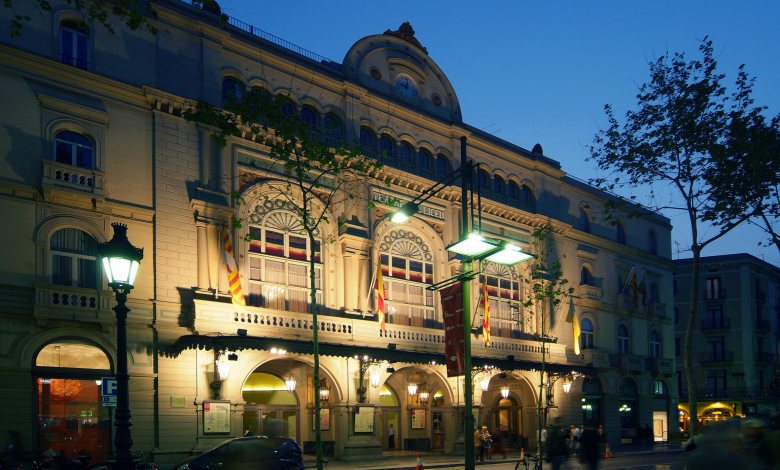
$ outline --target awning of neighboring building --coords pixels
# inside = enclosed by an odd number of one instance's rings
[[[301,354],[313,354],[313,344],[309,341],[238,335],[186,335],[181,337],[171,346],[163,351],[168,356],[175,357],[187,349],[201,349],[231,351],[252,350],[270,350],[274,348],[280,348],[292,353]],[[367,356],[374,360],[422,364],[444,364],[445,358],[443,353],[426,352],[364,346],[360,346],[319,342],[319,351],[321,355],[342,357]],[[542,366],[541,362],[525,360],[516,360],[510,357],[503,359],[473,356],[471,364],[475,367],[491,366],[504,370],[541,370]],[[547,372],[564,374],[574,372],[591,376],[596,375],[596,369],[588,366],[545,362],[544,368]]]

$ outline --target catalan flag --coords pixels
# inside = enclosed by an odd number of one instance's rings
[[[228,231],[226,229],[223,234],[223,242],[225,254],[225,258],[228,275],[229,288],[232,296],[232,303],[236,305],[244,306],[246,305],[243,293],[237,265],[236,265],[234,253]]]
[[[573,298],[570,298],[570,309],[568,314],[566,318],[566,322],[572,323],[573,327],[573,333],[574,351],[576,355],[580,355],[580,319],[578,314],[577,314],[573,300]]]
[[[482,326],[483,338],[485,345],[487,346],[491,345],[490,320],[490,309],[487,282],[486,278],[483,287],[483,322]]]
[[[385,313],[385,298],[386,294],[383,279],[382,266],[381,262],[378,262],[374,287],[377,291],[377,308],[380,325],[380,330],[384,332],[386,330]]]

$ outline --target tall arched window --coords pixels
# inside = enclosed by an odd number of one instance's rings
[[[536,199],[532,190],[526,185],[521,186],[521,207],[525,210],[529,212],[536,212]]]
[[[324,128],[323,130],[325,139],[325,143],[331,146],[339,146],[343,141],[343,127],[341,119],[335,113],[327,113],[324,118]]]
[[[83,23],[78,23],[74,21],[65,21],[60,24],[60,62],[86,70],[89,66],[89,31]]]
[[[54,158],[56,162],[87,169],[95,169],[95,150],[94,145],[91,139],[84,135],[76,132],[65,130],[57,133],[55,137],[55,153]]]
[[[385,162],[394,162],[396,152],[395,147],[396,147],[395,142],[390,136],[386,134],[382,134],[380,140],[380,144],[379,148],[381,157],[383,158]]]
[[[626,236],[625,229],[622,223],[617,221],[616,226],[616,239],[618,243],[625,244],[626,242]]]
[[[579,209],[578,223],[578,227],[582,232],[590,233],[591,230],[589,217],[587,211],[583,208]]]
[[[287,97],[283,97],[281,101],[282,101],[281,108],[282,114],[285,116],[291,116],[295,114],[297,107],[295,103],[291,99]]]
[[[401,229],[389,231],[382,239],[380,245],[380,256],[387,298],[385,303],[387,312],[387,321],[394,324],[434,328],[440,327],[441,323],[435,313],[433,292],[425,288],[434,283],[433,255],[421,237],[414,232]]]
[[[590,270],[587,266],[583,266],[581,269],[581,277],[580,284],[583,285],[593,285],[593,279],[592,274]]]
[[[52,284],[93,289],[97,288],[99,277],[96,258],[97,252],[97,243],[93,237],[87,233],[74,228],[65,228],[57,231],[51,236],[50,246],[52,273]]]
[[[478,173],[478,182],[479,192],[484,195],[490,194],[491,190],[491,178],[488,172],[484,170],[480,170]]]
[[[618,352],[621,354],[630,354],[629,334],[628,329],[625,325],[619,325],[618,328],[617,338],[618,342]]]
[[[518,185],[515,181],[510,180],[507,186],[507,198],[512,202],[517,202],[520,196],[520,189]]]
[[[415,152],[413,147],[409,143],[405,142],[401,142],[399,148],[399,158],[400,168],[405,171],[412,172],[414,167],[415,161]]]
[[[222,84],[222,100],[223,106],[235,101],[239,100],[243,97],[244,85],[241,81],[234,77],[224,77]]]
[[[487,283],[488,299],[491,315],[491,335],[496,337],[517,338],[520,332],[533,332],[535,327],[530,319],[521,318],[523,310],[520,305],[521,295],[521,285],[517,273],[512,268],[487,262],[484,268],[484,274],[480,275],[480,285]]]
[[[452,172],[452,167],[450,162],[448,158],[444,155],[440,153],[436,157],[436,170],[439,178],[442,178]]]
[[[651,330],[650,335],[650,356],[654,358],[661,358],[661,344],[660,337],[656,330]]]
[[[375,155],[376,151],[376,137],[374,132],[369,128],[363,125],[360,129],[360,147],[364,154],[371,156]]]
[[[260,205],[250,219],[253,223],[249,228],[250,239],[249,248],[249,305],[299,312],[309,312],[310,289],[309,258],[311,246],[298,216],[288,210],[283,209],[284,204],[277,200],[274,205],[282,209],[267,211],[266,204]],[[322,277],[321,242],[317,239],[314,244],[315,278],[315,287],[317,291],[317,303],[322,304]]]
[[[594,328],[593,324],[590,319],[586,318],[582,318],[580,322],[580,348],[584,350],[585,349],[594,349]]]
[[[303,106],[301,110],[301,119],[310,131],[317,132],[319,131],[319,116],[318,112],[309,106]]]
[[[495,175],[493,181],[493,196],[498,200],[503,200],[505,192],[505,182],[503,178],[499,175]]]
[[[433,179],[433,163],[434,165],[433,158],[431,152],[424,148],[420,148],[418,155],[419,173],[422,176]]]

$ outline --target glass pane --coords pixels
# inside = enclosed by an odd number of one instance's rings
[[[285,275],[285,264],[282,262],[266,259],[265,262],[265,281],[274,283],[278,283],[282,284],[286,282]]]
[[[250,257],[250,280],[262,280],[262,259],[255,257]]]
[[[423,263],[419,261],[409,260],[409,279],[418,282],[423,282],[423,276],[422,272],[423,268]]]
[[[303,265],[290,264],[288,267],[289,274],[288,277],[288,285],[292,286],[303,287],[307,287],[309,278],[308,273],[308,268]]]
[[[84,259],[78,259],[78,279],[77,286],[85,288],[97,288],[97,264],[96,260]]]
[[[73,164],[73,153],[74,149],[72,144],[64,142],[57,140],[55,146],[55,158],[56,162],[71,165]]]
[[[52,258],[52,283],[58,285],[73,286],[72,271],[72,258],[68,256],[54,255]]]
[[[307,260],[307,238],[291,235],[289,237],[289,258],[299,260]]]
[[[107,371],[111,368],[109,360],[105,353],[99,348],[95,346],[76,341],[58,340],[58,341],[50,343],[40,350],[36,357],[35,365],[39,367],[85,368],[92,369],[102,369]]]
[[[275,256],[283,257],[285,253],[284,252],[284,234],[282,233],[269,230],[266,230],[265,235],[265,253]]]
[[[249,230],[250,239],[249,252],[262,253],[261,242],[262,232],[260,228],[256,227],[250,227]]]
[[[392,277],[400,278],[405,279],[406,277],[406,259],[397,257],[392,258]]]

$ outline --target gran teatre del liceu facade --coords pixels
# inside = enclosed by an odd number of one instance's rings
[[[182,118],[182,109],[198,98],[219,106],[224,95],[255,87],[286,95],[314,132],[323,138],[357,143],[387,165],[356,192],[361,205],[333,207],[318,247],[317,272],[322,374],[327,395],[321,422],[326,452],[343,459],[374,458],[398,448],[463,452],[463,377],[448,377],[443,366],[444,335],[439,294],[424,288],[459,273],[462,264],[445,250],[460,237],[461,190],[453,184],[437,192],[407,224],[393,225],[386,217],[398,202],[409,201],[459,165],[463,136],[469,158],[480,164],[482,232],[495,238],[517,241],[528,249],[534,229],[548,227],[553,252],[575,292],[545,317],[546,375],[540,392],[542,314],[518,313],[530,262],[508,268],[487,264],[471,289],[476,325],[481,321],[479,279],[487,280],[492,314],[492,345],[473,336],[474,412],[477,422],[502,435],[508,447],[536,447],[538,397],[545,418],[560,416],[568,423],[604,424],[613,447],[636,440],[638,428],[651,425],[657,440],[666,440],[676,427],[677,395],[674,363],[669,220],[635,206],[642,216],[605,224],[603,205],[613,197],[571,177],[536,144],[532,152],[465,124],[455,90],[408,25],[358,40],[340,62],[326,60],[241,22],[177,0],[154,1],[156,34],[131,30],[113,18],[114,34],[99,25],[83,25],[81,16],[64,2],[54,2],[51,12],[32,10],[20,36],[11,38],[4,27],[0,43],[0,209],[3,215],[0,285],[0,436],[14,430],[25,452],[91,450],[95,463],[109,456],[112,444],[111,407],[101,405],[101,379],[112,376],[116,361],[115,299],[96,263],[95,243],[112,238],[111,223],[126,223],[130,242],[146,251],[129,303],[129,360],[134,449],[160,464],[169,463],[244,432],[289,434],[310,451],[314,439],[311,328],[308,299],[307,242],[284,202],[265,199],[269,186],[285,177],[267,170],[267,149],[248,134],[216,146],[209,129]],[[226,230],[232,240],[247,306],[230,303],[222,238]],[[379,331],[372,280],[377,263],[383,263],[388,313],[386,332]],[[581,354],[575,354],[572,324],[564,321],[573,304],[581,329]],[[565,394],[566,372],[581,371]],[[245,221],[241,229],[228,228],[233,215]],[[0,21],[8,26],[12,12],[4,7]],[[298,383],[291,393],[284,384],[291,377]],[[14,2],[21,14],[33,5]]]

